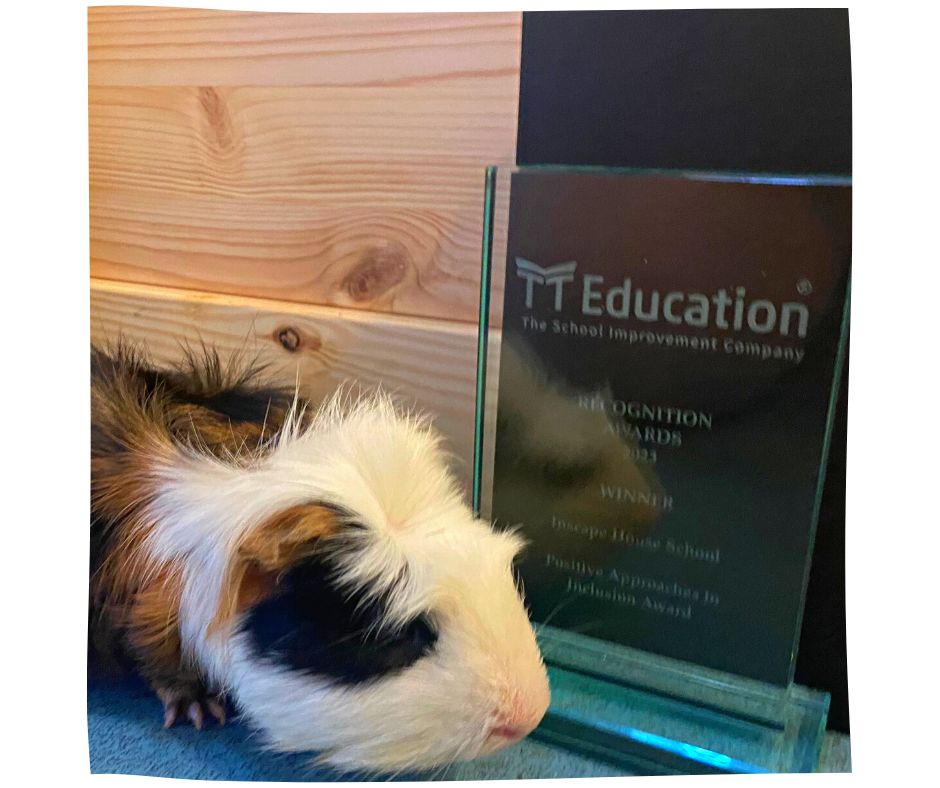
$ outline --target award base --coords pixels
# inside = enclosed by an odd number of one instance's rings
[[[606,761],[637,774],[675,774],[813,772],[817,768],[829,705],[829,695],[794,685],[780,687],[628,648],[544,625],[538,636],[552,684],[552,707],[532,737],[595,759]]]

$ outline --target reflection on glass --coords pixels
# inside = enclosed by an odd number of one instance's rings
[[[621,646],[734,676],[788,688],[792,677],[836,383],[844,351],[850,270],[851,190],[847,180],[546,168],[501,172],[491,183],[488,248],[492,285],[483,298],[487,379],[477,413],[486,419],[476,491],[487,517],[521,529],[530,544],[520,569],[534,618],[576,638],[551,657],[556,664],[573,666],[580,634],[609,645],[610,655]]]

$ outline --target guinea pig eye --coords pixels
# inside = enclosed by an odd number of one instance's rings
[[[380,639],[381,644],[386,647],[394,649],[406,650],[417,657],[427,653],[433,647],[437,640],[438,634],[430,619],[426,614],[422,614],[409,622],[404,628],[397,632]]]
[[[407,640],[411,645],[423,651],[430,650],[437,640],[438,634],[427,615],[421,615],[409,623],[403,634],[403,638]]]

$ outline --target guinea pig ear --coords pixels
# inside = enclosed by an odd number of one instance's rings
[[[268,597],[274,591],[278,576],[305,557],[313,554],[322,538],[336,532],[340,526],[339,514],[336,509],[322,504],[312,503],[298,505],[285,509],[248,531],[231,558],[222,582],[217,613],[210,627],[210,633],[220,627],[238,613]]]

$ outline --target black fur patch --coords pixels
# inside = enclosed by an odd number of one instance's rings
[[[355,684],[375,679],[406,668],[431,651],[437,639],[437,633],[428,617],[423,615],[411,621],[400,632],[387,632],[381,627],[385,618],[386,600],[379,598],[365,602],[361,593],[350,595],[347,589],[336,589],[331,576],[331,567],[326,558],[311,558],[297,565],[281,576],[275,596],[252,607],[243,626],[250,636],[255,650],[261,655],[282,663],[295,670],[322,676],[343,684]]]
[[[199,405],[226,417],[233,421],[251,422],[259,425],[271,420],[270,412],[273,406],[286,412],[290,405],[292,398],[275,389],[261,388],[257,389],[231,389],[202,399],[194,397],[185,398],[181,396],[180,399],[195,405]]]

